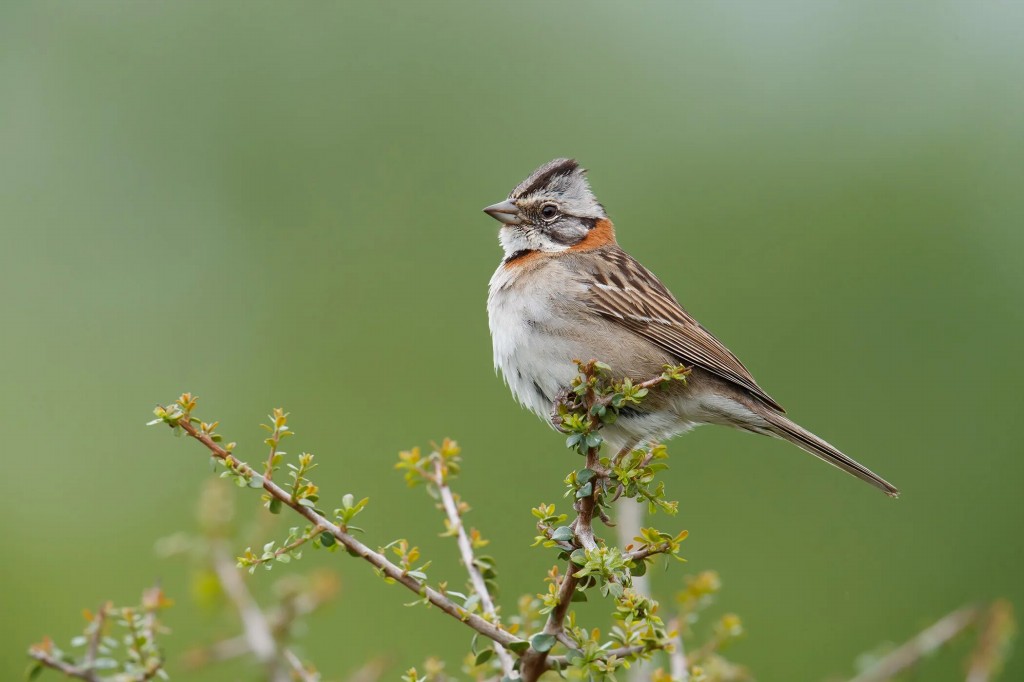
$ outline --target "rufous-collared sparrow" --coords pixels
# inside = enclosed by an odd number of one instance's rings
[[[596,359],[610,366],[615,377],[643,381],[659,375],[665,366],[683,364],[692,370],[687,382],[674,382],[650,394],[638,408],[624,410],[603,432],[610,447],[619,451],[670,438],[701,424],[717,424],[781,438],[895,497],[899,492],[894,486],[784,415],[784,409],[758,385],[746,368],[719,340],[688,314],[656,276],[618,246],[611,221],[589,187],[584,171],[573,159],[555,159],[534,171],[508,195],[508,199],[483,210],[502,224],[498,237],[505,256],[489,283],[488,310],[495,363],[518,401],[547,421],[554,401],[579,372],[574,360]]]

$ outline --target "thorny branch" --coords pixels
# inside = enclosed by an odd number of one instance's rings
[[[459,504],[446,481],[445,461],[435,460],[433,473],[420,471],[436,487],[473,588],[479,598],[483,616],[453,602],[446,594],[429,586],[424,575],[403,562],[397,565],[351,536],[345,515],[336,525],[316,508],[316,487],[303,476],[313,465],[311,455],[303,454],[293,476],[292,491],[286,491],[270,478],[282,454],[276,447],[282,438],[292,433],[286,426],[286,414],[281,410],[274,410],[269,453],[263,476],[232,454],[233,444],[222,447],[212,425],[205,424],[190,415],[196,401],[186,393],[171,412],[158,407],[158,419],[198,440],[239,479],[240,484],[264,488],[271,511],[287,505],[310,522],[314,531],[271,554],[266,548],[262,557],[244,557],[251,569],[265,559],[271,562],[321,532],[340,544],[351,554],[365,559],[387,578],[402,585],[436,607],[493,641],[505,677],[517,678],[512,650],[521,655],[520,676],[531,682],[553,666],[550,657],[551,642],[559,641],[572,650],[579,645],[565,629],[565,618],[580,580],[571,559],[557,589],[557,603],[552,607],[542,633],[548,639],[537,640],[537,634],[528,642],[503,628],[473,552],[473,543],[462,523]],[[637,405],[649,389],[676,379],[685,379],[687,371],[684,367],[668,367],[659,377],[634,385],[628,379],[619,384],[600,383],[607,380],[607,367],[595,361],[580,364],[581,378],[573,384],[576,398],[563,413],[576,421],[577,437],[585,439],[586,466],[593,481],[577,491],[575,508],[577,515],[570,529],[575,543],[559,543],[571,551],[595,552],[600,550],[592,528],[595,514],[607,521],[599,500],[611,475],[601,464],[599,453],[602,440],[596,432],[611,419],[622,405],[631,402]],[[648,538],[638,550],[618,555],[626,561],[642,562],[655,553],[672,553],[679,542],[658,543]],[[606,581],[619,584],[620,578],[609,574]],[[632,653],[642,652],[645,648],[625,647]],[[584,408],[573,418],[568,411]],[[649,499],[652,493],[642,490]],[[538,640],[548,646],[535,645]]]
[[[477,566],[472,543],[464,528],[459,507],[447,482],[443,463],[439,457],[434,463],[433,482],[437,489],[451,529],[455,532],[462,561],[468,574],[474,590],[478,595],[485,614],[497,623],[499,617],[483,576]],[[507,650],[499,642],[494,648],[499,657],[504,675],[512,677],[514,660]]]
[[[601,395],[595,392],[589,381],[597,363],[592,362],[586,365],[581,364],[581,372],[587,382],[579,386],[575,400],[569,393],[556,404],[555,423],[561,428],[561,413],[574,407],[582,410],[586,420],[586,433],[594,433],[602,427],[596,411],[611,406],[616,398],[616,394]],[[578,583],[576,567],[570,559],[558,589],[557,604],[550,612],[542,633],[550,635],[563,642],[568,638],[564,630],[565,618]],[[577,500],[575,507],[577,515],[571,527],[576,540],[580,547],[587,551],[598,549],[593,529],[593,520],[600,491],[599,481],[594,481],[589,494]],[[522,658],[522,678],[527,682],[533,682],[554,663],[561,664],[561,660],[551,661],[547,650],[541,652],[531,648]],[[603,479],[608,476],[601,466],[599,457],[600,441],[586,450],[586,468],[599,474]],[[645,391],[668,381],[665,374],[637,385],[635,389]]]
[[[262,488],[274,499],[291,508],[315,526],[319,526],[329,533],[352,554],[363,559],[375,567],[385,576],[425,599],[431,604],[450,616],[464,623],[482,635],[504,646],[521,641],[515,636],[476,614],[470,613],[433,588],[410,576],[401,568],[376,551],[371,549],[311,507],[300,504],[287,492],[271,480],[259,475],[246,463],[238,459],[196,427],[186,415],[170,425],[179,427],[187,434],[204,445],[216,459],[223,461],[233,471],[249,480],[259,476]]]
[[[402,585],[436,607],[493,641],[505,677],[517,678],[512,649],[520,656],[521,678],[532,681],[554,665],[564,665],[563,657],[550,657],[551,642],[559,641],[571,650],[583,644],[564,629],[569,606],[580,583],[579,571],[570,559],[557,589],[557,602],[551,609],[543,630],[527,642],[503,628],[473,552],[473,543],[462,523],[459,503],[447,484],[444,460],[433,461],[434,471],[419,471],[436,487],[452,533],[456,536],[461,556],[482,610],[482,616],[452,601],[446,593],[430,587],[421,571],[412,569],[403,558],[401,566],[360,542],[349,532],[348,517],[343,515],[336,524],[316,508],[316,487],[303,476],[312,466],[312,456],[304,453],[293,475],[292,491],[285,490],[270,478],[282,454],[275,445],[292,432],[285,427],[287,414],[280,410],[274,410],[270,453],[262,475],[232,454],[233,444],[222,447],[212,425],[205,424],[190,415],[196,401],[186,393],[171,412],[158,407],[158,419],[198,440],[239,479],[240,484],[264,489],[271,512],[287,505],[310,522],[313,531],[272,553],[265,548],[263,557],[244,557],[250,569],[264,560],[274,561],[316,535],[325,536],[374,566],[382,576]],[[601,438],[595,434],[626,403],[638,404],[649,389],[675,379],[685,379],[686,368],[669,366],[661,376],[635,385],[628,380],[613,385],[607,382],[607,367],[595,361],[580,364],[582,379],[574,383],[577,400],[568,409],[585,408],[574,418],[580,438],[586,438],[586,466],[593,481],[576,491],[576,518],[571,527],[573,543],[558,542],[566,551],[601,552],[592,527],[595,514],[608,522],[599,502],[611,475],[599,460]],[[678,542],[662,542],[643,537],[645,544],[632,552],[623,551],[615,556],[624,561],[642,563],[654,554],[677,552]],[[628,656],[661,646],[651,643],[641,647],[624,646]],[[620,576],[609,574],[602,578],[622,591]],[[613,657],[601,655],[600,659],[615,661]],[[650,491],[642,491],[651,500]],[[641,463],[646,468],[649,459]]]

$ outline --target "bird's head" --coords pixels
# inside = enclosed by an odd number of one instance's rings
[[[502,223],[499,239],[507,258],[536,251],[552,253],[580,247],[600,223],[610,232],[610,225],[603,207],[593,195],[583,170],[574,159],[559,158],[545,164],[534,171],[510,193],[507,200],[482,209],[489,215]]]

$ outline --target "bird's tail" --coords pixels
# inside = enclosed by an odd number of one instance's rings
[[[803,428],[783,415],[770,409],[766,408],[758,411],[769,423],[771,433],[790,442],[813,455],[880,489],[888,495],[895,498],[899,496],[899,490],[889,483],[821,438]]]

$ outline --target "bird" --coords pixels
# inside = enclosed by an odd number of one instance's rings
[[[497,237],[505,255],[489,282],[487,305],[494,364],[518,402],[549,423],[553,406],[580,371],[576,361],[598,360],[611,368],[613,378],[640,381],[659,376],[667,365],[684,365],[691,370],[686,382],[672,382],[652,392],[637,406],[623,409],[616,420],[601,432],[611,450],[623,452],[661,442],[705,424],[728,426],[747,432],[780,438],[897,498],[897,488],[823,439],[791,420],[777,401],[764,391],[737,357],[709,331],[690,315],[656,276],[617,244],[614,226],[591,189],[585,170],[572,158],[557,158],[537,168],[508,195],[508,199],[482,209],[501,224]]]

